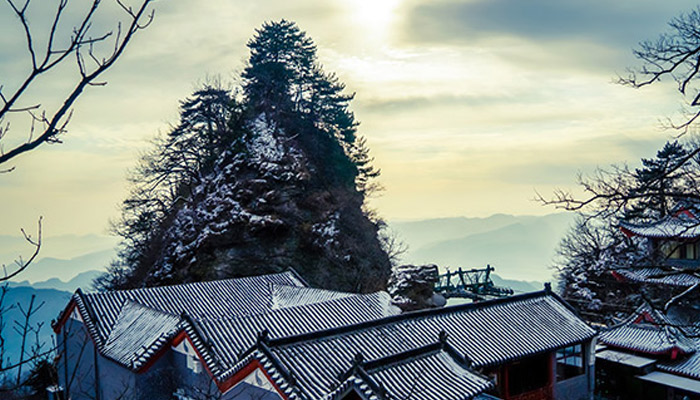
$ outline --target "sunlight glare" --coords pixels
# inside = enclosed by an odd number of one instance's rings
[[[347,9],[349,14],[353,20],[365,30],[365,34],[370,38],[374,40],[384,38],[388,32],[390,26],[394,19],[395,12],[402,0],[339,0]]]

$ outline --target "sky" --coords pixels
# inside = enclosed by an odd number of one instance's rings
[[[385,190],[370,202],[385,219],[395,220],[461,216],[487,216],[494,213],[543,214],[556,211],[532,200],[537,192],[547,195],[557,188],[574,188],[577,172],[590,173],[598,166],[627,162],[633,165],[642,157],[650,157],[673,133],[660,129],[660,119],[677,114],[682,100],[671,81],[637,90],[615,84],[616,77],[637,64],[631,51],[639,42],[665,32],[669,19],[696,6],[692,1],[603,0],[328,0],[190,1],[156,1],[154,24],[140,32],[105,78],[106,86],[89,88],[75,105],[73,116],[62,144],[45,145],[10,162],[15,171],[0,175],[0,234],[17,234],[22,227],[32,230],[39,216],[43,216],[45,235],[104,234],[119,214],[119,204],[128,194],[127,174],[155,135],[178,121],[178,103],[203,82],[217,77],[234,83],[248,54],[245,44],[263,22],[284,18],[295,22],[317,43],[319,58],[326,71],[334,72],[356,96],[352,106],[381,174],[379,181]],[[5,3],[0,4],[0,84],[8,90],[27,74],[28,58],[21,27]],[[25,104],[39,103],[54,108],[71,82],[73,64],[41,81]],[[26,121],[15,115],[11,131],[0,141],[6,148],[27,138]],[[44,1],[29,14],[38,33],[48,16]],[[119,10],[107,8],[94,29],[109,29]],[[78,14],[81,1],[77,0],[68,17]]]

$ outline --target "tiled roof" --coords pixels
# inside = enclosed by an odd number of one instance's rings
[[[133,369],[137,369],[146,362],[158,350],[183,327],[180,318],[128,301],[122,308],[121,312],[102,351],[104,355]]]
[[[663,267],[650,267],[646,268],[620,269],[613,271],[619,275],[634,282],[638,282],[650,284],[657,284],[681,287],[690,287],[700,282],[700,276],[691,272],[675,270],[671,268]]]
[[[384,387],[390,399],[408,399],[423,400],[446,399],[469,399],[493,387],[492,383],[486,378],[471,371],[463,364],[459,362],[443,349],[438,349],[419,355],[385,364],[381,363],[371,369],[368,365],[364,369],[377,386]]]
[[[341,292],[329,290],[325,290],[313,288],[301,288],[297,286],[279,285],[275,284],[273,287],[272,296],[273,300],[272,309],[278,309],[302,305],[312,304],[332,300],[353,296],[352,293]]]
[[[696,219],[685,216],[685,213],[678,216],[670,216],[655,222],[647,224],[636,224],[620,222],[620,226],[622,229],[643,237],[654,238],[678,238],[687,239],[700,237],[700,222]]]
[[[647,323],[640,323],[636,324],[626,324],[601,333],[599,340],[607,345],[648,354],[669,354],[675,349],[686,354],[695,352],[695,343],[686,337],[676,328],[668,326],[657,326]]]
[[[88,313],[100,318],[90,318],[98,343],[103,344],[106,340],[118,317],[124,304],[131,301],[164,313],[178,316],[186,311],[193,319],[231,318],[261,313],[270,310],[274,302],[273,295],[273,285],[304,286],[303,282],[291,271],[281,273],[252,277],[147,288],[85,294],[76,294],[74,298],[82,303]]]
[[[289,368],[290,360],[280,356],[265,342],[259,342],[249,355],[243,358],[237,367],[238,371],[254,358],[264,365],[273,382],[290,398],[335,400],[342,399],[349,391],[354,390],[364,398],[371,400],[390,399],[411,399],[422,400],[445,399],[461,400],[471,399],[494,386],[490,380],[470,369],[463,359],[458,356],[443,337],[440,341],[427,346],[417,348],[385,358],[366,358],[359,352],[344,364],[349,367],[338,374],[333,381],[321,381],[314,379],[316,371],[311,369],[304,371],[302,376],[298,371]],[[337,357],[332,353],[328,353],[329,365],[335,367]]]
[[[205,335],[212,344],[211,349],[221,363],[223,369],[228,369],[236,364],[241,353],[254,345],[259,334],[266,330],[269,338],[278,338],[309,333],[374,320],[399,313],[400,309],[392,305],[390,296],[385,292],[377,292],[370,294],[356,294],[342,298],[323,302],[275,310],[267,313],[240,318],[197,321],[197,327],[201,334]]]
[[[675,374],[694,378],[700,380],[700,352],[696,351],[695,353],[688,357],[680,360],[667,362],[662,362],[657,364],[657,368],[663,371]],[[695,338],[695,348],[700,350],[700,339]]]
[[[631,315],[626,320],[619,324],[603,331],[599,337],[600,342],[607,345],[643,353],[660,355],[669,354],[675,349],[685,354],[693,354],[696,350],[697,344],[693,337],[697,329],[697,321],[698,312],[684,307],[672,306],[666,312],[656,309],[645,302]]]
[[[237,361],[240,354],[254,344],[259,332],[267,330],[273,338],[300,334],[368,321],[399,313],[386,292],[367,294],[343,293],[305,287],[292,271],[279,274],[151,288],[88,294],[77,291],[73,299],[90,333],[102,354],[131,369],[138,370],[179,331],[186,331],[206,361],[209,368],[217,374],[223,374]]]
[[[669,360],[665,357],[660,359],[656,364],[657,369],[673,374],[700,380],[700,326],[700,311],[686,305],[671,304],[669,309],[663,312],[644,303],[633,314],[620,324],[601,333],[599,337],[600,342],[614,347],[623,348],[631,351],[668,356],[674,347],[683,353],[677,360]]]
[[[298,383],[314,398],[338,383],[338,377],[351,368],[356,353],[360,351],[369,360],[386,358],[432,344],[442,331],[446,332],[451,346],[475,367],[481,367],[499,364],[515,359],[589,340],[596,335],[595,331],[578,318],[558,297],[544,291],[502,299],[410,313],[348,327],[269,341],[270,350],[296,378]]]
[[[445,398],[464,399],[473,397],[492,384],[468,368],[491,366],[591,339],[596,334],[558,297],[547,290],[495,300],[395,315],[400,311],[392,306],[386,292],[363,295],[331,292],[307,288],[292,272],[252,278],[97,294],[76,293],[73,299],[102,354],[134,370],[141,368],[180,331],[185,332],[218,382],[222,383],[240,371],[243,365],[254,358],[263,365],[273,381],[289,398],[320,399],[338,392],[339,388],[354,388],[370,399],[401,398],[412,390],[412,397],[419,399]],[[408,385],[412,375],[421,375],[421,380]],[[366,362],[355,362],[357,353],[362,353]]]

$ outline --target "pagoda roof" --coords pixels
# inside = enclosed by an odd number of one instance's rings
[[[671,267],[644,267],[646,268],[619,269],[612,271],[617,276],[633,282],[658,285],[665,285],[684,288],[687,288],[700,283],[700,274],[688,269],[679,269]]]
[[[645,302],[631,315],[621,323],[601,332],[599,339],[601,343],[613,347],[651,355],[670,355],[675,359],[677,355],[696,353],[699,344],[695,338],[700,322],[700,315],[697,310],[681,307],[673,306],[666,312],[656,309]],[[700,376],[700,369],[697,374]]]
[[[632,223],[621,221],[619,225],[622,231],[629,235],[633,235],[650,238],[688,239],[692,239],[700,237],[700,221],[691,212],[679,212],[674,215],[663,218],[659,220],[647,223]]]

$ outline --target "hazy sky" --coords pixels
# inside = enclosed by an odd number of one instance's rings
[[[671,17],[696,6],[694,1],[618,0],[472,0],[468,1],[352,0],[324,0],[190,1],[157,1],[155,24],[139,34],[106,78],[108,86],[89,89],[77,104],[64,144],[47,146],[15,159],[16,171],[0,176],[0,234],[17,234],[19,227],[32,227],[38,215],[44,215],[46,235],[106,233],[109,219],[117,217],[119,202],[127,195],[126,173],[155,134],[177,121],[178,101],[191,93],[198,83],[216,74],[231,80],[240,71],[247,54],[246,42],[265,20],[292,19],[317,42],[320,61],[358,94],[352,106],[382,174],[380,180],[386,190],[372,203],[388,219],[454,216],[485,216],[493,213],[540,214],[554,211],[531,200],[536,192],[550,193],[554,187],[573,187],[577,171],[591,171],[597,166],[649,157],[670,135],[659,129],[659,119],[675,113],[681,102],[671,83],[635,91],[612,83],[617,75],[635,63],[630,51],[640,40],[656,38]],[[5,4],[0,4],[0,85],[11,88],[26,72],[27,55],[21,41],[23,32]],[[65,80],[45,80],[33,94],[46,104],[59,97]],[[37,31],[46,8],[43,0],[35,14]],[[7,140],[22,140],[24,133],[18,127]]]

